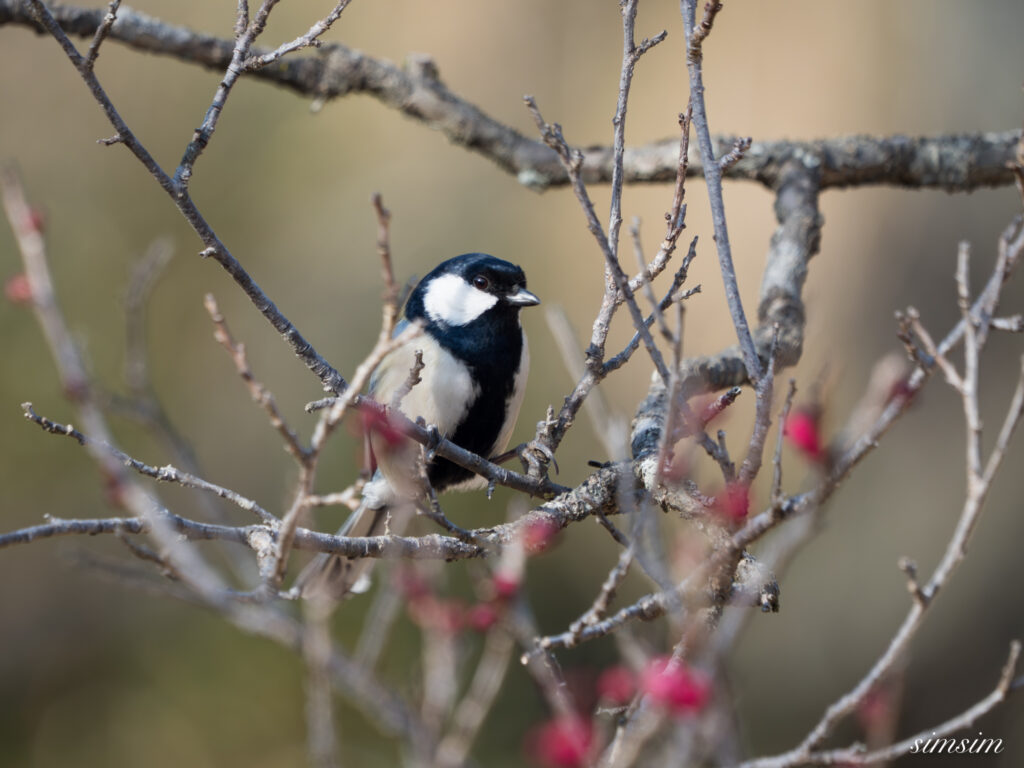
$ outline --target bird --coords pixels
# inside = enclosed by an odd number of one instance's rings
[[[400,410],[412,420],[421,420],[460,447],[490,459],[507,448],[523,399],[529,368],[528,344],[519,319],[521,309],[539,304],[541,300],[526,288],[525,272],[515,264],[485,253],[468,253],[443,261],[423,278],[410,293],[394,333],[396,338],[415,322],[422,326],[422,334],[387,354],[371,378],[368,392],[378,403],[387,405],[398,390],[406,386],[419,350],[423,364],[419,382],[401,399]],[[396,447],[393,435],[370,429],[369,442],[377,469],[364,487],[361,503],[338,532],[338,536],[371,536],[400,530],[424,489],[418,476],[419,446],[406,439]],[[316,556],[295,581],[295,587],[303,598],[321,597],[337,601],[368,589],[371,558],[351,559],[324,553]],[[435,492],[484,488],[487,480],[446,459],[434,456],[426,465],[426,476]]]

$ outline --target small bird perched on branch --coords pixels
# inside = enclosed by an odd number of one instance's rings
[[[420,418],[461,447],[488,458],[506,450],[522,401],[529,365],[527,342],[519,321],[519,309],[541,303],[527,288],[522,268],[487,254],[469,253],[444,261],[424,277],[410,294],[395,336],[416,321],[423,325],[424,334],[387,355],[370,381],[370,395],[384,406],[407,384],[419,350],[423,365],[419,382],[402,398],[401,409],[411,420]],[[364,490],[362,503],[337,534],[354,537],[381,535],[392,516],[390,530],[396,531],[420,498],[423,488],[418,476],[419,446],[404,438],[397,442],[382,430],[370,430],[369,439],[378,468]],[[325,596],[336,600],[367,589],[371,558],[355,559],[321,553],[301,573],[295,583],[303,597]],[[484,488],[486,480],[443,458],[435,457],[426,465],[426,475],[435,492]]]

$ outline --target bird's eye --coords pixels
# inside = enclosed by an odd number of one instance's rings
[[[474,287],[480,290],[485,290],[489,287],[490,283],[486,277],[482,275],[479,275],[474,278],[472,283]]]

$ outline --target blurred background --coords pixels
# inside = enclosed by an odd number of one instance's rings
[[[243,77],[193,178],[194,198],[219,235],[268,294],[329,361],[349,373],[373,344],[379,323],[379,274],[370,194],[379,190],[392,213],[392,249],[399,278],[421,275],[446,256],[479,249],[518,262],[545,304],[564,306],[583,343],[600,302],[602,261],[569,190],[534,194],[489,163],[365,96],[345,98],[312,113],[308,99]],[[191,440],[207,477],[280,512],[295,476],[290,461],[213,338],[201,297],[213,291],[257,373],[304,436],[315,422],[301,407],[321,394],[315,381],[215,263],[197,258],[201,246],[160,189],[124,148],[96,145],[113,131],[52,39],[0,26],[0,161],[19,167],[32,202],[43,210],[57,292],[98,383],[123,391],[125,293],[133,266],[157,237],[169,237],[176,251],[148,306],[148,335],[154,383],[177,428]],[[116,541],[62,539],[0,551],[0,766],[292,766],[305,760],[301,664],[281,648],[242,634],[200,609],[120,588],[73,563],[81,551],[123,555]],[[728,3],[706,48],[706,81],[712,130],[763,139],[1001,131],[1021,126],[1024,7],[1018,0],[828,3]],[[896,560],[907,554],[929,575],[951,533],[964,493],[962,416],[957,398],[939,380],[838,494],[818,535],[782,579],[782,613],[753,617],[730,671],[747,754],[773,753],[795,745],[834,698],[857,682],[887,643],[910,602]],[[1014,188],[958,195],[877,188],[825,192],[821,202],[826,228],[805,289],[809,318],[804,358],[793,374],[805,394],[827,367],[832,381],[825,428],[837,429],[863,390],[874,360],[897,348],[892,311],[914,304],[936,337],[956,320],[953,272],[958,241],[972,242],[976,285],[991,266],[997,235],[1021,206]],[[415,51],[433,55],[448,86],[498,119],[534,135],[520,97],[529,92],[575,144],[609,143],[621,52],[618,3],[587,0],[484,2],[354,2],[326,38],[396,61]],[[965,560],[911,648],[899,733],[908,734],[959,713],[993,687],[1011,639],[1024,635],[1019,548],[1024,529],[1024,441],[1017,439]],[[45,513],[65,518],[111,516],[101,480],[84,451],[25,422],[18,404],[31,399],[40,413],[61,421],[73,420],[37,323],[27,309],[2,301],[0,395],[0,531],[40,523]],[[165,168],[173,168],[216,89],[218,74],[106,43],[96,70],[124,118]],[[637,67],[627,129],[631,145],[674,135],[686,98],[683,39],[676,3],[642,3],[637,36],[670,33]],[[532,561],[527,580],[543,631],[558,631],[587,607],[617,553],[606,534],[588,523],[569,528],[557,549]],[[702,240],[690,281],[704,288],[688,305],[686,352],[712,353],[733,340],[714,257],[703,185],[688,183],[688,231]],[[726,187],[730,229],[748,314],[755,311],[760,272],[774,223],[771,194],[751,183]],[[526,674],[514,665],[476,753],[482,765],[520,765],[524,732],[546,714]],[[558,406],[572,385],[540,310],[524,314],[535,366],[515,441],[528,439],[549,403]],[[235,2],[137,0],[132,7],[219,37],[231,37]],[[992,340],[983,371],[986,424],[999,424],[1011,392],[1022,343],[1000,334]],[[395,752],[356,711],[340,704],[338,719],[348,765],[389,764]],[[408,691],[422,685],[415,628],[406,620],[386,649],[382,677]],[[1024,699],[1017,697],[975,727],[1005,742],[1006,752],[984,764],[1024,763]],[[623,216],[641,218],[649,251],[661,240],[670,187],[627,188]],[[603,459],[588,420],[581,419],[559,453],[560,482],[571,485],[585,476],[587,459]],[[603,386],[615,411],[627,419],[646,390],[650,367],[640,354]],[[333,3],[282,3],[263,39],[267,44],[294,38]],[[513,496],[500,491],[490,503],[477,495],[444,500],[450,516],[465,526],[499,522]],[[355,441],[341,432],[321,473],[320,490],[341,489],[356,475]],[[616,657],[614,644],[598,642],[560,656],[568,672],[585,680]],[[123,448],[153,465],[170,460],[163,447],[127,420],[114,420]],[[0,278],[22,269],[7,225],[0,226]],[[749,396],[725,422],[735,449],[748,437]],[[158,492],[178,513],[200,514],[193,496],[164,486]],[[350,605],[337,634],[351,644],[365,605]],[[786,455],[786,486],[796,492],[808,470],[798,457]],[[448,568],[452,590],[467,592],[465,567]],[[1018,278],[1003,306],[1019,312],[1024,293]],[[630,336],[624,313],[613,332],[613,349]],[[342,513],[319,511],[318,525],[333,531]],[[607,188],[590,191],[606,219]]]

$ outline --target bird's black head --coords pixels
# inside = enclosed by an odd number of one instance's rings
[[[515,317],[521,307],[539,304],[539,299],[526,289],[526,279],[523,270],[516,265],[486,254],[472,253],[458,256],[443,262],[423,278],[411,294],[406,309],[406,315],[410,320],[421,319],[445,327],[457,328],[467,326],[485,317],[508,316]]]

